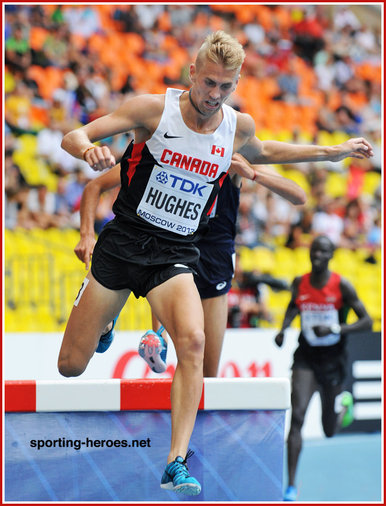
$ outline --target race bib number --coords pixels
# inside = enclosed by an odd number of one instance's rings
[[[158,167],[154,167],[148,182],[143,196],[137,208],[137,215],[156,226],[184,236],[192,234],[197,230],[203,211],[213,189],[213,185],[209,183],[197,181],[178,174],[168,168]]]
[[[339,322],[335,310],[331,312],[329,311],[313,311],[311,310],[302,312],[301,316],[302,324],[302,332],[308,343],[312,346],[331,346],[339,342],[340,338],[340,335],[334,334],[329,334],[323,337],[317,337],[312,327],[319,325],[330,326]]]
[[[78,306],[80,300],[89,282],[89,278],[85,278],[80,288],[76,298],[74,302],[74,306]]]

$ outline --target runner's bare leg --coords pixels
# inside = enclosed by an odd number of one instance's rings
[[[171,395],[171,405],[172,431],[171,446],[167,462],[171,462],[178,456],[185,457],[193,429],[202,392],[203,380],[204,328],[204,319],[201,301],[191,273],[177,275],[153,289],[147,294],[147,298],[154,312],[165,328],[173,341],[177,357],[177,365],[172,384]]]

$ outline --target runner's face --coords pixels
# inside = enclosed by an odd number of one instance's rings
[[[227,70],[220,64],[216,64],[205,60],[198,69],[193,63],[191,67],[191,78],[193,85],[194,92],[192,98],[195,104],[202,114],[206,116],[210,116],[217,112],[236,87],[239,77],[239,70]]]
[[[321,239],[313,242],[311,246],[310,253],[310,258],[313,271],[322,271],[327,269],[329,262],[332,257],[333,252],[332,251],[331,244],[325,240]]]

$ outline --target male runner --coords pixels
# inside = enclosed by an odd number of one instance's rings
[[[315,391],[320,391],[322,406],[322,423],[324,432],[327,437],[332,437],[338,428],[349,425],[353,419],[352,409],[353,401],[351,393],[347,392],[342,393],[346,374],[346,335],[350,332],[371,329],[372,321],[363,304],[359,299],[353,286],[338,274],[329,270],[328,266],[334,252],[334,244],[325,236],[319,236],[313,240],[310,248],[311,272],[294,279],[292,287],[292,297],[287,308],[282,327],[275,339],[277,345],[282,347],[285,331],[297,315],[301,315],[301,331],[299,337],[299,345],[294,354],[292,370],[292,384],[291,403],[292,407],[291,424],[287,442],[288,448],[288,464],[289,482],[284,497],[287,502],[296,500],[295,474],[302,445],[301,431],[308,405]],[[346,324],[346,316],[351,307],[359,319],[351,324]]]
[[[201,486],[188,472],[185,457],[195,421],[203,386],[204,320],[202,305],[192,274],[199,255],[195,243],[205,231],[211,211],[228,170],[233,152],[241,152],[251,164],[292,163],[307,161],[338,161],[349,156],[364,158],[373,156],[372,146],[363,138],[351,139],[337,146],[293,145],[275,141],[261,141],[255,137],[255,125],[251,116],[236,111],[224,103],[236,88],[245,54],[238,40],[219,30],[206,38],[190,68],[192,86],[188,92],[168,88],[166,95],[143,95],[132,97],[116,110],[66,134],[61,146],[73,156],[85,160],[95,171],[114,167],[115,159],[107,145],[97,146],[92,143],[133,129],[134,136],[121,161],[121,189],[113,208],[116,218],[105,227],[98,239],[93,255],[92,268],[85,279],[68,320],[58,360],[59,372],[65,376],[78,376],[84,371],[96,348],[103,330],[119,313],[131,292],[136,296],[146,296],[153,310],[173,341],[177,357],[177,365],[171,387],[171,408],[172,430],[170,449],[160,487],[191,495],[200,494]],[[254,180],[259,176],[252,168],[240,171],[239,175]]]

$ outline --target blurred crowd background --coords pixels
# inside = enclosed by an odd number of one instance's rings
[[[333,267],[352,281],[375,322],[374,330],[381,330],[382,218],[382,25],[381,7],[375,4],[307,5],[167,5],[159,4],[51,5],[5,4],[4,14],[5,60],[4,83],[5,96],[4,173],[5,275],[6,331],[47,331],[62,330],[85,272],[72,251],[79,238],[79,203],[85,183],[96,175],[85,162],[73,158],[59,147],[64,133],[115,109],[130,96],[145,93],[163,93],[168,86],[189,90],[188,68],[204,38],[210,32],[221,28],[239,39],[247,53],[239,84],[229,105],[254,116],[257,137],[299,143],[337,144],[351,137],[364,136],[374,147],[375,156],[369,160],[350,159],[337,163],[309,163],[275,166],[276,170],[299,183],[307,193],[307,204],[296,208],[261,187],[243,182],[237,228],[238,267],[230,297],[229,326],[279,327],[289,298],[289,287],[293,278],[309,269],[308,247],[314,235],[327,234],[337,246]],[[120,317],[120,329],[142,329],[151,325],[147,302],[132,300]],[[116,189],[103,195],[97,211],[96,235],[112,216],[111,207],[116,195]],[[106,140],[118,161],[130,139],[130,133]]]

